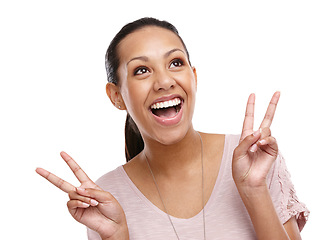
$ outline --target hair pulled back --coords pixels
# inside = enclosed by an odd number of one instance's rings
[[[119,60],[118,51],[118,46],[121,41],[128,35],[138,30],[148,26],[155,26],[163,28],[171,31],[177,35],[181,41],[185,49],[187,55],[189,60],[189,54],[185,45],[182,39],[179,35],[178,30],[170,23],[166,21],[161,21],[154,18],[147,18],[142,18],[130,23],[126,24],[116,35],[111,42],[107,50],[105,58],[105,65],[107,73],[107,77],[108,81],[116,85],[120,84],[119,83],[118,73],[117,71],[120,64]],[[144,147],[144,142],[140,133],[137,126],[131,116],[127,113],[125,128],[125,154],[127,163],[130,160],[142,151]]]

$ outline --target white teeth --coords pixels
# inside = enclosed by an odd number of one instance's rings
[[[155,103],[156,104],[151,105],[151,109],[155,109],[166,108],[179,105],[181,102],[182,101],[178,98],[175,98],[175,99],[167,101]]]

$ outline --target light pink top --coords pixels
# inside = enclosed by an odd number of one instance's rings
[[[246,209],[238,193],[232,177],[232,154],[239,141],[239,135],[226,135],[224,151],[220,169],[212,194],[205,207],[206,239],[221,240],[241,239],[246,240],[256,239],[254,229]],[[149,201],[139,190],[130,179],[122,166],[102,176],[97,182],[100,187],[114,195],[121,205],[125,212],[126,216],[131,240],[163,240],[175,239],[177,238],[166,214]],[[294,215],[298,222],[300,230],[305,226],[309,212],[304,204],[299,202],[283,158],[280,154],[272,167],[268,176],[267,182],[274,205],[282,223],[284,223]],[[171,217],[172,221],[181,240],[203,239],[203,214],[202,211],[195,216],[189,219],[182,219]],[[92,240],[101,239],[96,232],[88,229],[88,239]]]

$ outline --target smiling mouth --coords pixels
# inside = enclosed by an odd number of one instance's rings
[[[166,119],[175,117],[179,112],[181,110],[182,104],[183,101],[180,98],[176,97],[175,99],[159,102],[155,103],[150,106],[151,112],[157,117]]]

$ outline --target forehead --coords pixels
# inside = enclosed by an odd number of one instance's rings
[[[138,56],[149,56],[153,54],[163,54],[172,49],[177,48],[182,49],[184,53],[185,51],[184,47],[179,37],[175,33],[170,30],[159,27],[153,26],[149,26],[138,30],[128,35],[122,40],[118,46],[118,53],[121,61],[128,61],[128,59]]]

